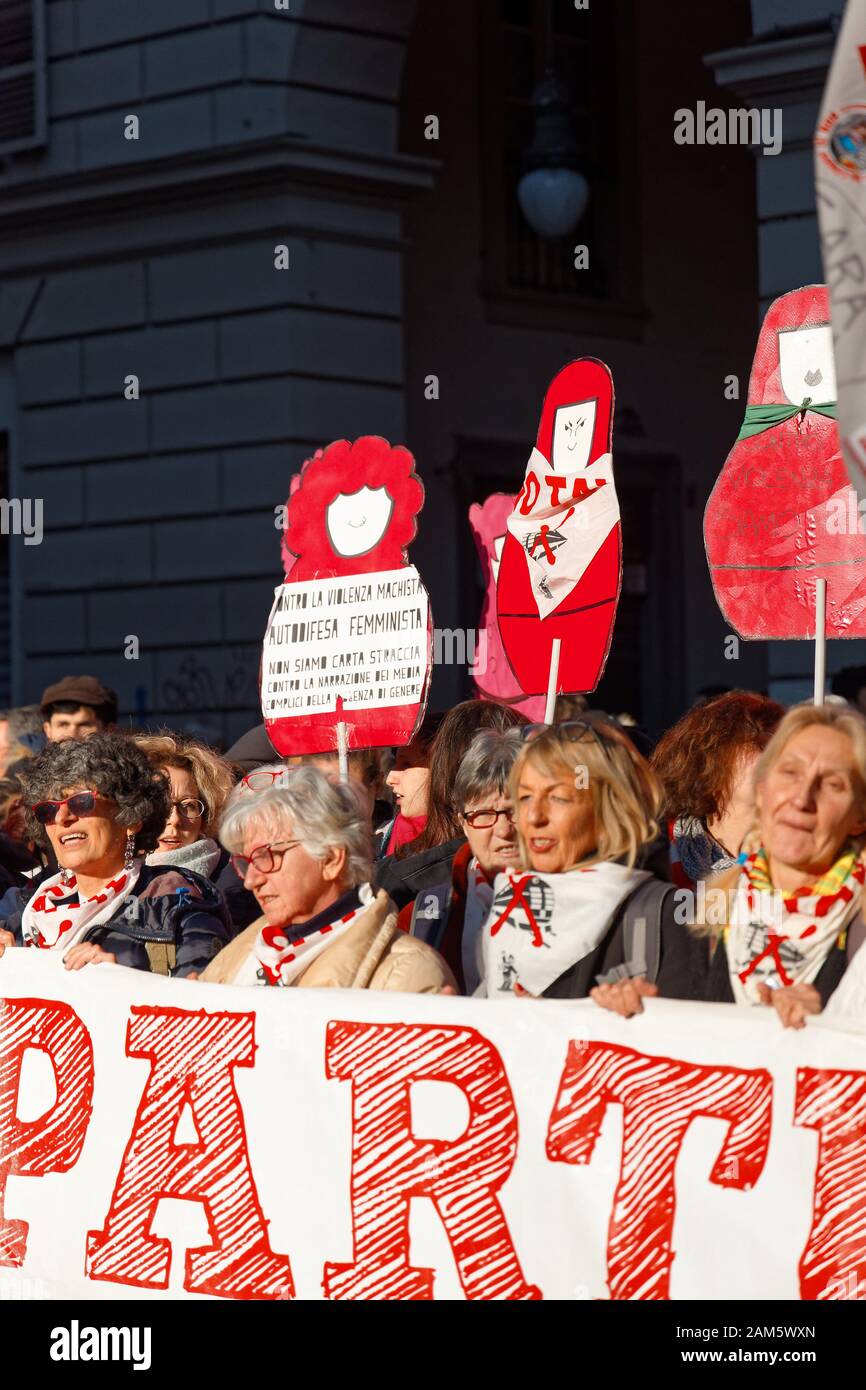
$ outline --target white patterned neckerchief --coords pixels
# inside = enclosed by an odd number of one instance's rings
[[[611,862],[601,862],[560,873],[509,870],[495,878],[493,901],[483,932],[484,974],[487,998],[525,994],[538,997],[571,967],[593,951],[603,939],[621,903],[651,874]]]
[[[735,1000],[739,1004],[760,1004],[759,985],[777,988],[804,983],[813,983],[844,927],[858,910],[866,866],[861,858],[855,859],[844,881],[835,892],[819,895],[806,893],[787,899],[781,892],[763,891],[753,884],[750,873],[755,854],[747,858],[739,876],[730,924],[725,934],[725,940],[731,985]]]
[[[119,906],[132,894],[142,869],[143,859],[138,857],[129,871],[122,869],[114,879],[108,881],[100,892],[79,902],[76,876],[70,873],[64,880],[61,872],[42,882],[22,913],[22,929],[23,945],[46,949],[67,948],[79,942],[91,927],[102,924],[114,916]]]
[[[372,902],[375,896],[370,884],[361,884],[357,891],[358,905],[331,922],[326,922],[311,934],[292,940],[288,934],[292,928],[264,926],[256,938],[246,965],[233,982],[283,987],[288,986],[320,954],[347,931]]]

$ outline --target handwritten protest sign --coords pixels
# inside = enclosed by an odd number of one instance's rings
[[[510,515],[497,584],[498,621],[504,649],[522,691],[537,695],[546,692],[553,654],[561,648],[554,692],[591,692],[602,676],[609,649],[621,584],[622,544],[619,508],[614,485],[611,446],[614,406],[613,379],[605,363],[591,357],[570,362],[551,382],[544,400],[535,448],[530,456],[523,485]]]
[[[348,580],[315,580],[278,586],[267,630],[263,660],[262,705],[266,720],[273,721],[323,710],[335,712],[340,698],[344,715],[379,706],[418,705],[423,698],[427,675],[428,598],[416,569],[408,565],[402,569],[378,572]]]
[[[261,686],[263,715],[271,742],[282,755],[334,751],[338,746],[338,729],[345,731],[347,748],[401,745],[410,739],[422,717],[428,689],[432,647],[432,621],[427,594],[416,569],[408,563],[406,552],[425,496],[410,452],[371,435],[354,442],[338,441],[315,454],[292,481],[283,546],[285,581],[276,590],[263,647]]]
[[[0,972],[0,1297],[141,1298],[322,1299],[590,1299],[861,1300],[866,1296],[866,1034],[835,1032],[818,1020],[801,1033],[783,1032],[773,1010],[652,1000],[640,1017],[624,1021],[585,1002],[490,1001],[388,992],[222,987],[100,965],[69,973],[51,953],[7,950]]]

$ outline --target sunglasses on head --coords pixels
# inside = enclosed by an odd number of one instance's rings
[[[91,791],[82,791],[60,800],[49,800],[40,802],[34,805],[32,809],[33,815],[39,823],[46,826],[54,823],[61,806],[67,805],[71,813],[76,816],[83,816],[92,812],[95,806],[96,794]]]
[[[596,741],[605,756],[609,758],[609,744],[613,741],[606,738],[605,734],[590,720],[573,720],[558,724],[533,723],[523,726],[521,733],[525,743],[549,730],[555,730],[557,734],[570,742],[580,743],[588,735]]]

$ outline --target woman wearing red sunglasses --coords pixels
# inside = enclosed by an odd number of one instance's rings
[[[154,848],[169,816],[169,784],[131,739],[117,733],[102,733],[83,741],[52,742],[20,773],[30,833],[43,844],[51,843],[60,871],[42,879],[38,887],[20,891],[0,934],[0,953],[14,945],[61,951],[67,969],[78,969],[89,963],[114,963],[174,976],[196,977],[232,935],[228,915],[219,891],[204,877],[186,868],[147,865],[144,857]]]

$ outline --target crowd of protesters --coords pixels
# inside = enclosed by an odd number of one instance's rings
[[[554,724],[531,725],[504,703],[469,699],[441,716],[428,715],[408,746],[395,750],[350,748],[345,781],[336,751],[278,759],[260,725],[224,755],[180,731],[119,731],[116,695],[92,676],[67,677],[45,690],[39,705],[0,713],[0,954],[25,947],[57,951],[70,971],[110,964],[214,984],[382,989],[486,997],[584,999],[629,1018],[650,995],[774,1010],[783,1026],[802,1027],[808,1015],[824,1012],[837,1023],[866,1023],[866,916],[866,672],[848,672],[828,704],[784,707],[760,694],[730,690],[693,706],[653,747],[639,729],[571,698],[559,700]]]

